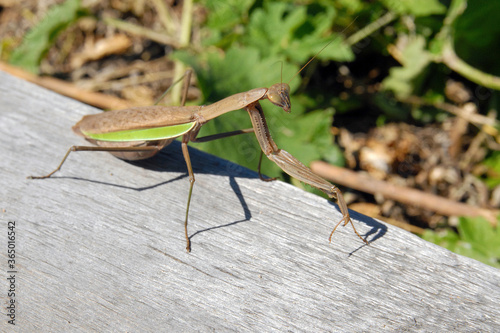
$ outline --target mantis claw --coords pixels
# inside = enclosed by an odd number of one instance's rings
[[[350,223],[352,226],[355,233],[366,245],[370,245],[370,243],[359,234],[355,228],[349,215],[348,214],[345,216],[336,224],[329,237],[329,241],[331,244],[331,241],[333,234],[336,230],[338,226],[344,222],[343,226],[345,226]]]
[[[258,166],[258,170],[259,178],[263,181],[264,181],[268,182],[273,181],[277,179],[276,177],[270,178],[266,178],[262,175],[261,170],[262,161],[263,155],[264,154],[263,151],[261,151]]]

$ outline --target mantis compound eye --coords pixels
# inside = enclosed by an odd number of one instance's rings
[[[267,94],[267,98],[274,104],[282,108],[286,112],[290,112],[291,105],[290,103],[290,99],[289,95],[290,89],[289,85],[285,83],[279,83],[271,86],[268,90]]]

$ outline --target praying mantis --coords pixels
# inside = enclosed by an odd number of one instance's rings
[[[188,232],[188,215],[195,178],[188,149],[188,142],[202,142],[245,133],[254,132],[263,153],[289,175],[324,192],[331,198],[336,199],[343,218],[336,224],[329,236],[330,243],[333,234],[340,224],[346,225],[350,223],[356,235],[365,243],[370,244],[357,231],[350,217],[347,205],[340,190],[334,185],[315,174],[307,167],[286,151],[279,148],[272,138],[261,106],[259,101],[266,99],[289,114],[291,109],[290,98],[290,86],[286,83],[277,83],[268,88],[257,88],[230,96],[210,105],[196,106],[184,106],[191,73],[187,71],[182,106],[146,106],[105,112],[98,114],[84,116],[72,129],[78,135],[82,136],[95,146],[71,146],[55,170],[44,176],[30,176],[29,179],[41,179],[48,178],[61,169],[71,152],[82,151],[106,151],[121,159],[128,160],[140,160],[152,157],[177,138],[181,136],[181,145],[189,176],[189,190],[184,223],[186,250],[191,252],[191,244]],[[200,138],[197,137],[201,127],[209,121],[223,114],[241,109],[248,111],[253,128],[218,134]],[[259,177],[266,181],[260,174],[260,161],[259,163]],[[313,60],[315,55],[303,68]]]

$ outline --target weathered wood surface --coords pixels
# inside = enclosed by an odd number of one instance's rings
[[[253,172],[192,149],[192,158],[197,178],[190,217],[192,253],[185,253],[183,218],[189,184],[179,144],[174,144],[152,160],[134,164],[119,160],[106,153],[79,152],[72,155],[59,173],[47,180],[27,180],[27,175],[42,175],[54,169],[70,145],[85,143],[73,134],[70,127],[83,116],[97,110],[0,72],[1,208],[0,252],[2,273],[6,277],[7,221],[16,221],[17,241],[17,332],[126,331],[130,332],[177,331],[303,331],[366,332],[370,331],[500,332],[500,271],[426,242],[407,232],[353,212],[357,229],[373,241],[370,247],[363,245],[349,227],[338,229],[330,245],[327,240],[332,227],[340,218],[338,210],[323,199],[281,182],[264,183]],[[0,284],[0,298],[5,312],[7,285],[5,277]],[[12,328],[4,317],[0,321],[0,332]]]

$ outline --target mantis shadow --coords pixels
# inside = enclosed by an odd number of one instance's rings
[[[80,177],[70,176],[55,176],[49,178],[51,179],[69,179],[88,182],[90,183],[114,187],[124,189],[132,190],[141,192],[142,191],[148,190],[165,185],[172,182],[185,178],[187,178],[187,174],[181,175],[171,179],[155,184],[143,187],[135,187],[123,185],[107,182],[89,179]]]
[[[77,176],[61,176],[55,175],[46,179],[69,179],[89,182],[91,183],[138,191],[142,191],[151,189],[188,177],[187,167],[183,157],[179,142],[174,141],[172,144],[154,156],[148,159],[135,161],[121,160],[125,163],[141,168],[155,172],[161,172],[184,173],[171,179],[154,184],[142,187],[127,186],[109,182],[94,180]],[[218,175],[227,177],[252,178],[258,178],[258,174],[244,167],[219,158],[191,147],[189,147],[189,151],[191,158],[193,171],[196,177],[197,174],[207,174]]]
[[[242,219],[220,225],[198,230],[189,236],[190,240],[197,235],[202,233],[221,228],[229,227],[240,223],[250,221],[252,215],[235,177],[258,178],[257,173],[234,163],[224,160],[191,147],[188,147],[194,175],[201,174],[207,174],[218,175],[229,178],[229,183],[234,193],[238,199],[243,210],[244,216]],[[186,172],[187,168],[184,160],[182,156],[181,146],[179,142],[173,142],[170,146],[171,149],[166,149],[160,154],[149,160],[153,167],[162,166],[163,171],[176,172]],[[197,187],[195,182],[194,188]]]
[[[224,160],[191,147],[188,147],[194,175],[201,174],[213,174],[225,177],[229,177],[229,183],[234,193],[237,197],[244,212],[244,218],[231,222],[220,225],[198,230],[189,236],[190,241],[197,235],[213,230],[232,226],[244,222],[250,221],[252,215],[244,198],[240,188],[235,177],[258,178],[257,173],[231,162]],[[181,146],[179,142],[173,142],[170,146],[159,154],[148,160],[129,163],[141,165],[140,166],[145,168],[159,171],[176,172],[187,172],[183,177],[188,177],[187,168],[181,150]],[[196,182],[193,191],[196,191]]]
[[[257,178],[258,174],[244,167],[203,152],[192,147],[188,147],[193,169],[194,175],[205,174],[212,174],[229,177],[229,183],[233,191],[236,195],[240,203],[244,213],[244,218],[222,225],[212,227],[197,231],[189,237],[190,239],[196,235],[214,229],[231,226],[243,222],[250,221],[252,216],[235,177]],[[70,179],[89,182],[91,183],[142,192],[148,190],[168,184],[188,177],[187,167],[183,156],[180,142],[175,141],[156,155],[146,160],[132,161],[123,160],[123,162],[148,170],[155,172],[183,173],[174,178],[151,185],[140,187],[136,187],[72,176],[53,176],[52,179]],[[189,188],[189,182],[186,181],[186,189]],[[196,182],[193,190],[196,191]]]
[[[250,211],[241,192],[240,188],[236,181],[234,176],[229,176],[230,180],[230,185],[239,200],[244,212],[244,219],[242,219],[221,225],[207,228],[197,231],[190,236],[189,237],[190,241],[195,236],[204,232],[235,225],[239,223],[250,221],[252,216]]]
[[[210,154],[204,152],[194,147],[188,146],[189,153],[192,164],[194,175],[201,174],[206,174],[217,175],[225,177],[252,178],[258,178],[258,173],[240,165],[231,162]],[[183,156],[180,142],[174,141],[157,155],[149,159],[130,163],[151,170],[173,172],[187,172],[187,168]]]
[[[244,167],[203,152],[195,148],[189,147],[189,153],[191,158],[194,175],[201,174],[209,174],[218,175],[229,178],[229,183],[234,193],[237,197],[244,212],[244,218],[231,222],[217,226],[206,228],[195,232],[188,238],[190,239],[199,234],[212,230],[231,226],[240,223],[250,221],[252,215],[244,198],[235,177],[254,178],[259,178],[257,173]],[[180,142],[175,141],[150,159],[135,161],[123,161],[141,168],[155,172],[165,172],[182,173],[175,177],[159,183],[141,187],[135,187],[71,176],[55,177],[50,178],[70,179],[86,181],[97,184],[116,187],[122,189],[127,189],[141,192],[171,183],[188,177],[187,168],[182,153]],[[372,235],[371,243],[384,236],[387,231],[387,227],[374,219],[364,215],[351,211],[351,217],[370,226],[371,230],[362,235],[366,239]],[[337,205],[328,199],[329,204],[334,205],[336,210],[340,211]],[[349,254],[351,255],[358,251],[362,246]],[[186,189],[190,184],[186,181]]]

